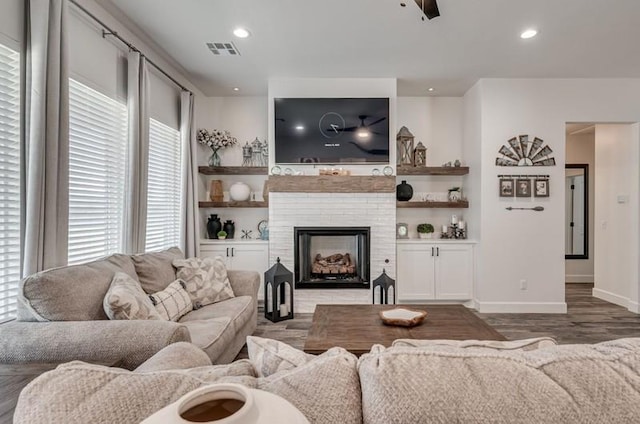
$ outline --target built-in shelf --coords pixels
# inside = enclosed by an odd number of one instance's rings
[[[443,175],[447,176],[462,175],[467,175],[469,172],[469,167],[397,167],[397,176],[416,175]]]
[[[404,202],[400,201],[396,202],[397,208],[469,208],[469,202],[465,200],[461,201],[453,202],[448,201],[444,202],[432,201],[424,201]]]
[[[208,201],[199,201],[199,208],[268,208],[268,201],[224,201],[220,202]]]
[[[198,169],[199,173],[206,175],[268,175],[268,167],[238,166],[222,166],[218,167],[200,166]]]

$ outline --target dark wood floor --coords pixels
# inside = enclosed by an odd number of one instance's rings
[[[507,338],[511,340],[543,336],[554,337],[560,344],[581,343],[593,343],[625,337],[640,337],[640,315],[633,314],[624,308],[595,298],[591,296],[593,284],[566,284],[567,314],[476,314],[488,323]],[[38,375],[54,366],[48,365],[14,366],[0,365],[0,424],[11,423],[14,408],[19,394],[23,387]],[[312,319],[312,314],[297,314],[295,319],[274,323],[264,319],[264,314],[260,312],[258,327],[254,335],[283,341],[302,350]],[[238,359],[247,357],[246,348],[238,355]]]

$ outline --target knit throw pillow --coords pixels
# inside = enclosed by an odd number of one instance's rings
[[[173,261],[173,266],[177,269],[176,274],[177,278],[183,280],[186,284],[186,289],[190,296],[195,310],[203,306],[231,298],[235,297],[228,278],[226,267],[222,258],[218,256],[214,258],[200,258],[178,259]]]
[[[153,304],[141,287],[140,283],[125,273],[120,272],[116,272],[113,278],[110,286],[103,300],[103,307],[105,312],[109,319],[127,320],[146,319],[162,319],[160,315],[156,310]]]
[[[193,309],[193,304],[188,292],[186,290],[186,284],[181,280],[176,280],[168,285],[164,290],[148,295],[155,308],[162,318],[169,321],[177,321],[184,315]]]
[[[294,348],[280,341],[252,336],[247,336],[247,343],[248,355],[253,365],[258,377],[267,377],[280,371],[295,368],[306,363],[314,358],[314,356]]]

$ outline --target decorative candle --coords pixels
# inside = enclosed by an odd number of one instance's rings
[[[447,225],[442,225],[442,230],[440,231],[444,234],[446,234],[448,232],[448,228]]]
[[[451,223],[452,225],[456,225],[458,223],[458,219],[457,215],[452,215],[451,218]]]
[[[458,224],[459,229],[464,230],[465,228],[465,222],[461,220],[460,220]]]
[[[280,313],[280,317],[284,317],[288,315],[289,313],[288,309],[288,305],[284,304],[281,304],[279,310]]]

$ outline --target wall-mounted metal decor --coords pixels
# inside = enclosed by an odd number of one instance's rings
[[[533,141],[529,140],[529,136],[525,134],[514,137],[508,140],[508,143],[500,147],[499,152],[502,156],[496,158],[496,166],[556,166],[555,159],[551,157],[552,149],[547,145],[543,145],[544,141],[538,137],[534,137]]]

